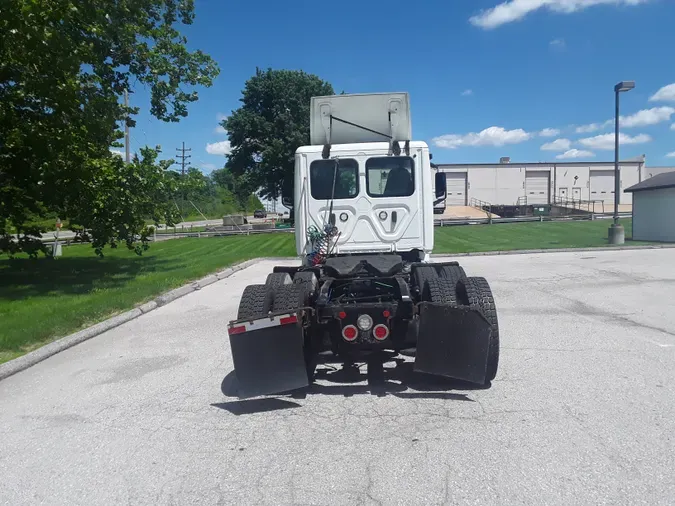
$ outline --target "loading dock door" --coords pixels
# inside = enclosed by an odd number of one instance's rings
[[[590,200],[601,200],[607,203],[613,203],[614,199],[614,170],[596,170],[594,171],[590,171]]]
[[[550,202],[549,194],[550,190],[550,171],[528,171],[526,174],[526,183],[525,181],[527,202],[528,205],[535,204],[549,204]]]
[[[452,172],[446,172],[447,192],[446,205],[466,206],[466,184],[467,182],[466,173]]]

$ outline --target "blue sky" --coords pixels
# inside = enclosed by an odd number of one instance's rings
[[[636,80],[636,89],[621,95],[622,129],[621,158],[647,155],[647,166],[675,165],[675,29],[675,2],[668,0],[444,0],[371,2],[344,0],[338,3],[297,0],[284,1],[196,0],[196,22],[185,30],[191,48],[204,50],[219,62],[221,73],[212,88],[200,90],[200,101],[190,106],[189,116],[177,124],[165,124],[149,117],[147,95],[139,88],[130,100],[142,109],[132,133],[132,152],[145,144],[162,146],[164,157],[172,158],[183,141],[192,149],[192,164],[207,172],[224,164],[228,137],[217,129],[219,118],[237,108],[244,83],[257,68],[302,69],[332,83],[336,91],[359,92],[409,91],[410,95],[414,137],[430,143],[436,163],[497,162],[502,155],[519,162],[567,160],[613,160],[614,83],[623,80]]]

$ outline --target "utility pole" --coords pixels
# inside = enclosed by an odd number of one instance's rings
[[[130,163],[130,135],[128,123],[128,116],[125,119],[125,157],[126,163]],[[128,108],[129,104],[128,90],[125,87],[124,94],[124,103],[126,108]]]
[[[190,162],[185,161],[192,156],[184,154],[191,151],[191,148],[185,148],[185,142],[182,143],[182,148],[176,148],[177,151],[182,153],[175,156],[181,159],[181,175],[184,176],[185,174],[185,169],[187,165],[190,165]]]
[[[176,150],[181,153],[175,156],[180,159],[181,169],[181,179],[184,179],[186,166],[190,165],[190,162],[186,160],[192,156],[190,155],[186,155],[186,152],[190,152],[192,148],[185,148],[185,144],[186,143],[182,142],[182,148],[176,148]],[[181,216],[183,213],[183,209],[185,198],[185,190],[183,193],[181,205]]]

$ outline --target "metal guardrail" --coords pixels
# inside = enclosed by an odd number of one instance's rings
[[[441,226],[439,227],[450,226],[485,224],[511,223],[530,222],[554,222],[577,221],[591,221],[601,219],[612,219],[614,215],[593,215],[571,216],[544,216],[524,217],[502,218],[467,218],[445,219],[439,219],[435,220],[435,226]],[[619,213],[619,217],[624,218],[631,217],[632,213]]]
[[[591,215],[569,216],[536,216],[505,218],[450,218],[446,219],[438,218],[434,219],[434,226],[438,227],[506,223],[549,222],[587,221],[613,219],[613,214],[589,214]],[[275,233],[295,233],[295,227],[286,228],[251,230],[213,231],[189,232],[164,233],[155,235],[150,237],[151,241],[166,240],[176,238],[194,237],[196,238],[219,237],[242,235],[253,235]],[[619,217],[624,218],[628,218],[632,217],[632,213],[628,212],[620,212]],[[55,239],[43,239],[43,242],[48,245],[53,243]],[[67,244],[75,242],[71,240],[61,240],[62,243]]]
[[[576,199],[567,197],[555,196],[552,197],[552,205],[594,213],[596,213],[596,204],[601,204],[601,213],[605,213],[604,200],[599,199],[589,200]]]

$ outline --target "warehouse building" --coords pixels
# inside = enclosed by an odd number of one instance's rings
[[[625,190],[633,195],[632,222],[633,231],[632,236],[634,240],[649,241],[675,242],[675,172],[669,171],[653,176]]]
[[[488,164],[438,164],[438,170],[446,173],[447,183],[447,193],[446,206],[471,206],[478,200],[493,205],[527,205],[548,204],[568,200],[591,202],[608,205],[614,203],[614,162],[563,162],[513,163],[507,158],[503,158],[500,163]],[[644,156],[637,160],[620,162],[620,204],[632,204],[632,195],[624,190],[644,180]]]

